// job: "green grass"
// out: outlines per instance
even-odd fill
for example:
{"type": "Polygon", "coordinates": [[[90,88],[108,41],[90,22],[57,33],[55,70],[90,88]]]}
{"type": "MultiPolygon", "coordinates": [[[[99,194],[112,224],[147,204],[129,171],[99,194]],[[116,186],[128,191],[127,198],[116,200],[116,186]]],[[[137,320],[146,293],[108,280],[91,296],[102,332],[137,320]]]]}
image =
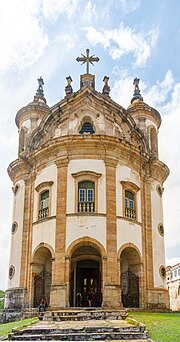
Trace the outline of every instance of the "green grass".
{"type": "Polygon", "coordinates": [[[4,308],[4,302],[5,292],[2,290],[0,290],[0,310],[4,308]]]}
{"type": "Polygon", "coordinates": [[[145,324],[147,329],[149,333],[149,337],[155,342],[180,342],[180,313],[160,313],[138,312],[129,312],[129,316],[140,322],[145,324]]]}
{"type": "Polygon", "coordinates": [[[0,340],[4,340],[7,339],[8,335],[12,330],[13,329],[20,329],[31,324],[38,322],[38,318],[34,317],[36,318],[32,318],[18,321],[9,323],[0,324],[0,340]]]}

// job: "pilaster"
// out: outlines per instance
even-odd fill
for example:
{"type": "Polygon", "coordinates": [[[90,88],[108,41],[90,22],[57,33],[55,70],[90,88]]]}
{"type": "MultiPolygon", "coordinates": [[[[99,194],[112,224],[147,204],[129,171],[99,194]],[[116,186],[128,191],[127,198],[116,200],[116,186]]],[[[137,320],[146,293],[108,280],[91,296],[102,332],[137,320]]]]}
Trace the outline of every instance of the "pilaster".
{"type": "Polygon", "coordinates": [[[116,212],[116,172],[117,160],[112,158],[105,158],[106,172],[106,225],[107,247],[106,275],[104,283],[104,288],[103,305],[106,307],[120,307],[121,303],[120,282],[118,269],[117,250],[117,235],[116,212]]]}
{"type": "Polygon", "coordinates": [[[142,181],[141,182],[141,187],[142,191],[141,192],[142,214],[142,236],[143,258],[144,264],[143,271],[144,275],[143,280],[143,285],[145,293],[146,291],[145,297],[147,302],[148,290],[154,287],[153,272],[153,266],[152,233],[152,227],[151,206],[151,192],[150,183],[148,179],[144,176],[142,181]]]}
{"type": "Polygon", "coordinates": [[[67,194],[66,196],[67,188],[67,175],[68,159],[64,158],[56,161],[57,169],[57,195],[56,218],[56,230],[55,253],[55,260],[53,266],[52,280],[51,293],[51,306],[56,307],[65,307],[67,304],[67,295],[66,272],[65,247],[66,245],[66,204],[67,194]]]}

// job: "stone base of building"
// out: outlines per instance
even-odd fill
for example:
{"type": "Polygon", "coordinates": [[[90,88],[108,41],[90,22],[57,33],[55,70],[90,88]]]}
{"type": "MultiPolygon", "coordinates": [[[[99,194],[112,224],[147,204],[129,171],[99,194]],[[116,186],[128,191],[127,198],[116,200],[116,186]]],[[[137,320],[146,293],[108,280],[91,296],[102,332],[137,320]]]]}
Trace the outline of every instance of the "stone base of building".
{"type": "Polygon", "coordinates": [[[107,284],[106,286],[105,284],[103,295],[103,308],[118,308],[122,307],[121,296],[121,290],[119,285],[113,285],[107,284]]]}
{"type": "Polygon", "coordinates": [[[50,306],[54,308],[59,307],[66,307],[67,305],[67,286],[64,284],[60,285],[51,285],[50,300],[50,306]]]}
{"type": "Polygon", "coordinates": [[[170,303],[169,294],[168,290],[159,288],[160,289],[155,288],[147,291],[147,309],[158,309],[169,310],[170,308],[170,303]]]}
{"type": "Polygon", "coordinates": [[[4,308],[7,309],[13,309],[20,310],[25,307],[25,296],[26,290],[23,288],[13,288],[6,290],[5,295],[5,301],[4,308]]]}

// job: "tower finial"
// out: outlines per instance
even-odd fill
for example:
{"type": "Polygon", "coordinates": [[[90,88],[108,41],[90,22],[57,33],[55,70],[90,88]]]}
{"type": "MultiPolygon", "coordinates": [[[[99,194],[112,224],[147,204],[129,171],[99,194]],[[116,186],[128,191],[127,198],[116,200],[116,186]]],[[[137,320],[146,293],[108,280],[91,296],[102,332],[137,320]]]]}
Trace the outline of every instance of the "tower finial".
{"type": "Polygon", "coordinates": [[[41,76],[38,80],[38,84],[39,84],[36,94],[36,96],[39,96],[44,97],[44,92],[43,88],[44,82],[42,77],[41,76]]]}
{"type": "Polygon", "coordinates": [[[108,85],[109,77],[108,76],[104,76],[103,80],[104,84],[102,92],[103,94],[109,96],[110,90],[110,86],[108,85]]]}
{"type": "Polygon", "coordinates": [[[136,77],[135,79],[134,77],[133,85],[135,86],[134,91],[133,97],[131,101],[131,104],[135,99],[139,99],[143,100],[143,99],[140,93],[139,84],[140,79],[136,77]]]}

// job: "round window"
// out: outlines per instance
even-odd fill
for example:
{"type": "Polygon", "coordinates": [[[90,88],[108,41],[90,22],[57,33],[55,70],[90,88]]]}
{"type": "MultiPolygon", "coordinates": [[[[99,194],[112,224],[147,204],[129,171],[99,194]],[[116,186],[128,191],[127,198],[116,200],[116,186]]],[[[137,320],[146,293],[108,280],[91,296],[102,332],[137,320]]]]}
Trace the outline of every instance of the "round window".
{"type": "Polygon", "coordinates": [[[12,234],[16,234],[15,233],[17,230],[18,226],[17,222],[13,222],[11,232],[12,230],[12,234]]]}
{"type": "Polygon", "coordinates": [[[159,270],[161,278],[165,279],[166,277],[166,271],[165,266],[161,266],[159,270]]]}
{"type": "Polygon", "coordinates": [[[12,264],[9,268],[9,277],[11,280],[14,276],[15,272],[15,268],[12,264]]]}
{"type": "Polygon", "coordinates": [[[158,226],[158,230],[161,236],[164,236],[164,228],[162,223],[161,222],[158,226]]]}

